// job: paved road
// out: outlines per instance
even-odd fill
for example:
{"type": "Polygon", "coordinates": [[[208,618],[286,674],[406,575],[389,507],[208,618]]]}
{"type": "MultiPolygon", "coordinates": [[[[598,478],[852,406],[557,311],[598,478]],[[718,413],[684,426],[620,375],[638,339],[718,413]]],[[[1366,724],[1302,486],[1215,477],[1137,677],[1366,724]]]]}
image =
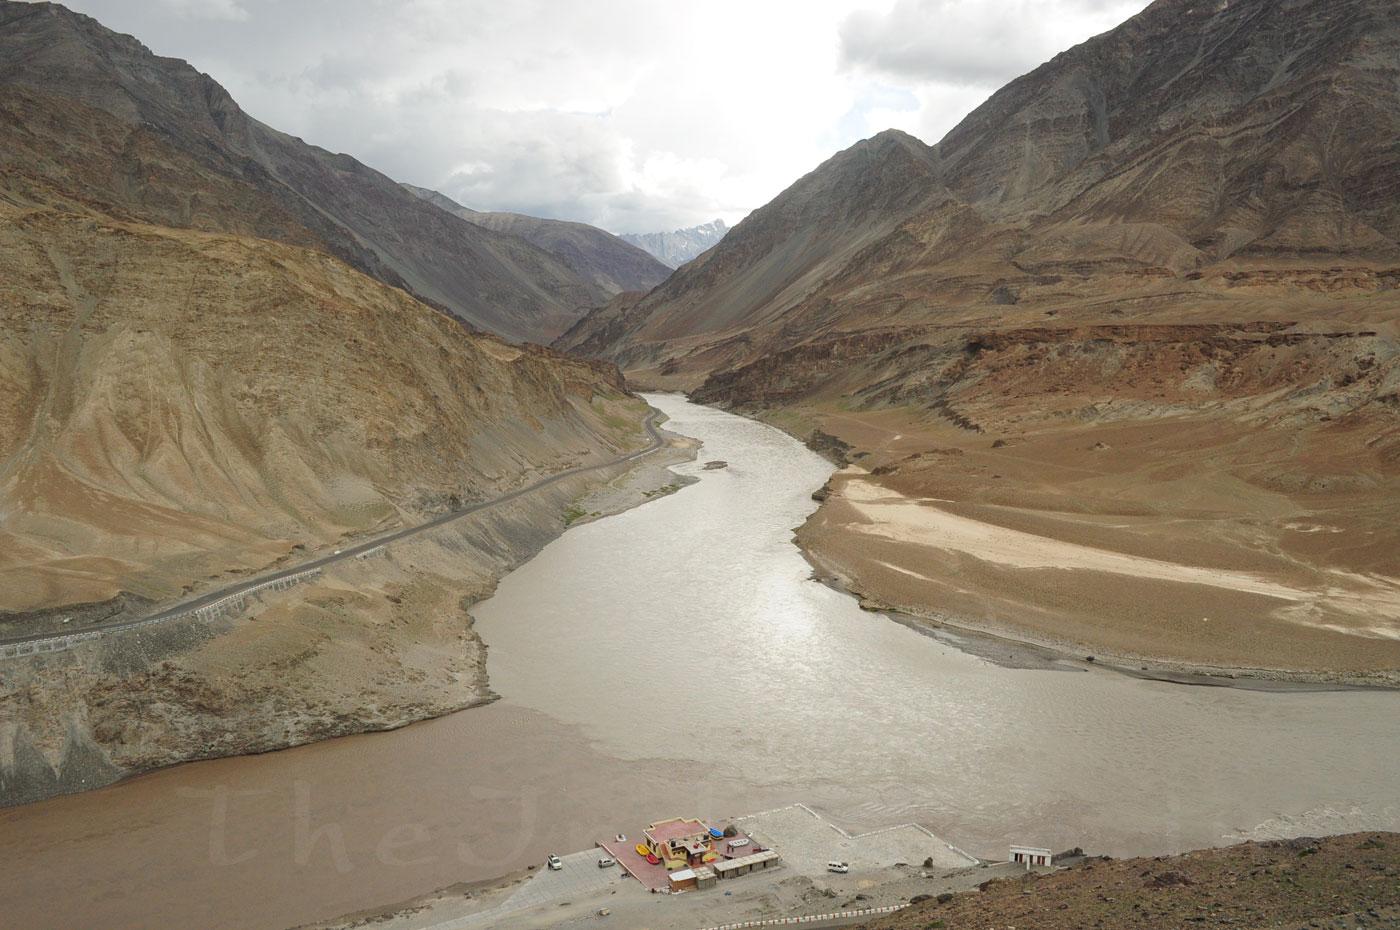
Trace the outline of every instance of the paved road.
{"type": "Polygon", "coordinates": [[[390,543],[434,529],[464,517],[511,501],[572,476],[609,468],[644,457],[660,449],[665,442],[656,428],[660,411],[653,411],[643,423],[651,441],[646,448],[606,462],[577,467],[557,473],[499,497],[444,514],[422,524],[390,532],[333,553],[250,578],[182,602],[149,616],[98,626],[4,638],[0,638],[0,646],[60,640],[82,632],[115,632],[169,619],[189,612],[219,600],[280,579],[347,560],[390,543]]]}

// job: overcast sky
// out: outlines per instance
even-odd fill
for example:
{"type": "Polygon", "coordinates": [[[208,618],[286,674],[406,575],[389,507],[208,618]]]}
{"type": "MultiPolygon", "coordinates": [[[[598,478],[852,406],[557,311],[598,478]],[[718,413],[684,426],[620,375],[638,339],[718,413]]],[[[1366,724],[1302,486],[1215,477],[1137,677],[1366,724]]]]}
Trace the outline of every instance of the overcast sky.
{"type": "Polygon", "coordinates": [[[344,151],[397,179],[438,189],[470,207],[584,221],[618,232],[647,232],[688,226],[720,217],[733,224],[842,147],[893,126],[933,143],[997,87],[1078,42],[1113,27],[1148,5],[1144,0],[556,0],[68,0],[68,5],[214,76],[255,118],[333,151],[344,151]]]}

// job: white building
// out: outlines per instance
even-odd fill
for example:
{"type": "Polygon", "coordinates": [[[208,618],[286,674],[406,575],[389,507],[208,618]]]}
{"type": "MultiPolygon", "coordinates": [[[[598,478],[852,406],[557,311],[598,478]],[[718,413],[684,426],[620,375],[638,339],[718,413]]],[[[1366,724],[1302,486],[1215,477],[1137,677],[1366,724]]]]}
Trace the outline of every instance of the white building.
{"type": "Polygon", "coordinates": [[[1028,871],[1035,866],[1051,866],[1052,850],[1045,848],[1012,845],[1010,849],[1009,862],[1022,863],[1028,871]]]}

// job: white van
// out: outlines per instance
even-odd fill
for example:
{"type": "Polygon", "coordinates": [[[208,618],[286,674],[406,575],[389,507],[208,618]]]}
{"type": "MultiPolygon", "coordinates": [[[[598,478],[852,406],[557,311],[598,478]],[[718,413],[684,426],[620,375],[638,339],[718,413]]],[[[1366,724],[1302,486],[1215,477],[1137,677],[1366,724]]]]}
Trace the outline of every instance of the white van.
{"type": "Polygon", "coordinates": [[[827,871],[833,873],[844,874],[849,872],[849,866],[847,862],[833,860],[827,863],[827,871]]]}

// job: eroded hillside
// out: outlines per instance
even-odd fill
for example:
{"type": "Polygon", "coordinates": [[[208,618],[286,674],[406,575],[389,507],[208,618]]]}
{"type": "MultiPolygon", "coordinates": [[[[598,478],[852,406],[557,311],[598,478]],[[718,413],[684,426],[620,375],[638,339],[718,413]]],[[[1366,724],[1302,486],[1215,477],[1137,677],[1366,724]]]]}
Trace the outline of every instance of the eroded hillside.
{"type": "Polygon", "coordinates": [[[94,216],[6,207],[0,246],[8,273],[0,296],[5,394],[1,487],[6,502],[4,610],[24,611],[113,598],[123,591],[159,601],[212,572],[265,565],[302,548],[390,525],[415,522],[452,506],[494,495],[591,457],[608,458],[639,437],[635,406],[609,368],[468,333],[458,323],[322,254],[259,240],[122,223],[94,216]],[[604,421],[626,409],[629,418],[621,430],[604,421]]]}

